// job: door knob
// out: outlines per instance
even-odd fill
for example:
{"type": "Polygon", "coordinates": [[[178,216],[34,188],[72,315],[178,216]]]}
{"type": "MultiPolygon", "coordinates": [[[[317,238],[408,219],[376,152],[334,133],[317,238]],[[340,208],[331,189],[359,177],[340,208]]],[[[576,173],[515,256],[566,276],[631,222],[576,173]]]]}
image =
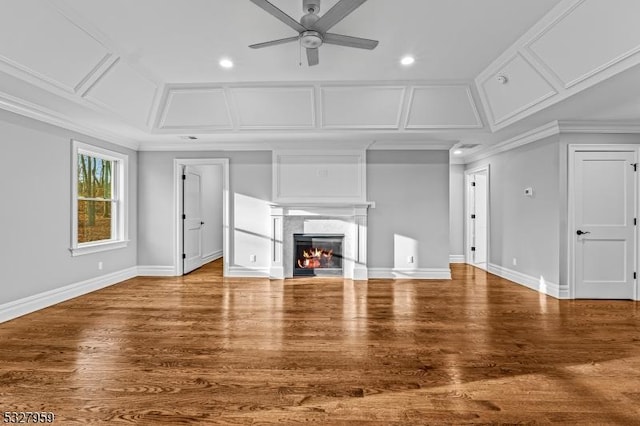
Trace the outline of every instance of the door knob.
{"type": "Polygon", "coordinates": [[[588,231],[577,230],[577,235],[589,234],[592,232],[588,231]]]}
{"type": "Polygon", "coordinates": [[[202,225],[206,224],[202,221],[199,223],[202,225]]]}

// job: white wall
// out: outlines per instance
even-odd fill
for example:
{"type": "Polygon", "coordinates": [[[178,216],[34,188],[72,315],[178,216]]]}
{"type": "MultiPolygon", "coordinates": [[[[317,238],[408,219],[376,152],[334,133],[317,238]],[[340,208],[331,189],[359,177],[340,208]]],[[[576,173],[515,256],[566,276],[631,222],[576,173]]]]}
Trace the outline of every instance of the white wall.
{"type": "Polygon", "coordinates": [[[449,185],[450,231],[450,235],[449,248],[451,256],[464,256],[464,200],[465,196],[464,191],[464,174],[465,166],[462,164],[450,164],[449,185]]]}
{"type": "Polygon", "coordinates": [[[539,279],[543,277],[546,282],[559,283],[560,277],[559,243],[560,235],[560,211],[561,207],[560,188],[559,137],[553,136],[467,165],[467,170],[486,164],[490,164],[489,208],[490,212],[489,247],[489,263],[504,268],[539,279]],[[534,191],[534,198],[525,197],[523,192],[526,187],[532,187],[534,191]],[[512,265],[515,257],[518,264],[512,265]]]}
{"type": "Polygon", "coordinates": [[[0,182],[3,199],[0,211],[0,264],[1,278],[0,305],[6,303],[136,266],[137,262],[137,152],[4,111],[0,110],[0,182]],[[124,153],[129,155],[129,244],[126,248],[74,257],[70,254],[71,230],[71,138],[86,143],[124,153]],[[103,270],[98,270],[98,261],[103,262],[103,270]]]}
{"type": "Polygon", "coordinates": [[[376,203],[376,207],[369,210],[368,229],[368,266],[372,268],[418,268],[422,269],[437,268],[449,268],[449,151],[368,151],[367,156],[367,182],[368,200],[376,203]],[[414,265],[407,262],[408,256],[414,256],[414,265]]]}
{"type": "Polygon", "coordinates": [[[173,160],[177,158],[228,158],[230,162],[230,242],[231,253],[225,253],[232,267],[267,270],[270,265],[270,253],[269,202],[271,198],[271,151],[251,152],[228,152],[212,151],[210,152],[139,152],[139,213],[140,217],[139,240],[139,264],[151,266],[173,266],[175,221],[173,160]],[[250,258],[252,254],[256,254],[256,261],[251,263],[250,258]]]}
{"type": "Polygon", "coordinates": [[[222,199],[223,193],[222,166],[218,165],[202,165],[193,167],[200,171],[202,187],[202,219],[205,224],[202,229],[202,257],[211,260],[218,258],[222,256],[223,244],[223,212],[222,199]]]}

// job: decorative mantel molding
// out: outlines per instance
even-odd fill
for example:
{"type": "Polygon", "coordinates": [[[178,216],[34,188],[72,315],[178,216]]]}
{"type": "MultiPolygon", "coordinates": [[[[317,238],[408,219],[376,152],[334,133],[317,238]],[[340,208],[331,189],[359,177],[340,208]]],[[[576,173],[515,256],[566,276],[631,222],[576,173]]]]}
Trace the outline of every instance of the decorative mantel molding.
{"type": "Polygon", "coordinates": [[[355,204],[347,203],[277,203],[271,205],[272,253],[270,275],[271,279],[284,279],[292,276],[293,259],[287,259],[287,255],[292,253],[293,234],[292,229],[309,233],[316,232],[320,229],[345,236],[345,243],[343,251],[344,261],[344,278],[356,280],[368,280],[367,257],[367,222],[368,208],[375,204],[371,202],[355,204]]]}

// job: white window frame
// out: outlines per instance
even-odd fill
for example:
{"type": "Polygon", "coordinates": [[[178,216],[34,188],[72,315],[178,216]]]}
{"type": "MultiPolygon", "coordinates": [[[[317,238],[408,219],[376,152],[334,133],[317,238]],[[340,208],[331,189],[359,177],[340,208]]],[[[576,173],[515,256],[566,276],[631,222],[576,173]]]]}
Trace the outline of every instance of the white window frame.
{"type": "Polygon", "coordinates": [[[72,256],[76,256],[122,248],[128,246],[128,181],[128,155],[72,140],[71,173],[71,245],[70,249],[72,256]],[[103,240],[92,242],[78,243],[78,158],[79,154],[97,157],[114,162],[113,183],[113,196],[115,204],[111,214],[115,213],[112,230],[112,238],[108,240],[103,240]]]}

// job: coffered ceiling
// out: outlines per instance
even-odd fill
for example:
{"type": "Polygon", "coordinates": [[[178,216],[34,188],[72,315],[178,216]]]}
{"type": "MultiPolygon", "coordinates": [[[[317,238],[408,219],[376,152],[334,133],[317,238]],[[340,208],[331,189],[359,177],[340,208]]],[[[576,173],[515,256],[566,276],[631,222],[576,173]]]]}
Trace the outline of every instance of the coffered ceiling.
{"type": "MultiPolygon", "coordinates": [[[[637,71],[640,33],[633,17],[640,15],[640,1],[624,0],[369,0],[330,30],[336,33],[380,40],[375,50],[362,50],[326,44],[320,47],[320,64],[309,68],[297,42],[257,50],[248,48],[250,44],[297,35],[293,30],[247,0],[5,0],[0,18],[0,107],[140,149],[165,149],[211,147],[239,148],[244,143],[317,140],[362,140],[389,146],[440,146],[469,143],[490,145],[537,125],[544,119],[573,119],[640,120],[640,90],[628,87],[629,75],[637,71]],[[569,100],[577,95],[601,107],[586,108],[569,100]],[[415,63],[407,67],[398,63],[405,54],[415,57],[415,63]],[[225,57],[235,64],[228,70],[218,64],[225,57]],[[606,79],[610,87],[606,92],[595,90],[606,79]],[[184,140],[187,135],[197,136],[197,140],[184,140]]],[[[302,16],[302,0],[272,0],[273,4],[297,20],[302,16]]],[[[322,0],[320,16],[338,1],[322,0]]]]}

